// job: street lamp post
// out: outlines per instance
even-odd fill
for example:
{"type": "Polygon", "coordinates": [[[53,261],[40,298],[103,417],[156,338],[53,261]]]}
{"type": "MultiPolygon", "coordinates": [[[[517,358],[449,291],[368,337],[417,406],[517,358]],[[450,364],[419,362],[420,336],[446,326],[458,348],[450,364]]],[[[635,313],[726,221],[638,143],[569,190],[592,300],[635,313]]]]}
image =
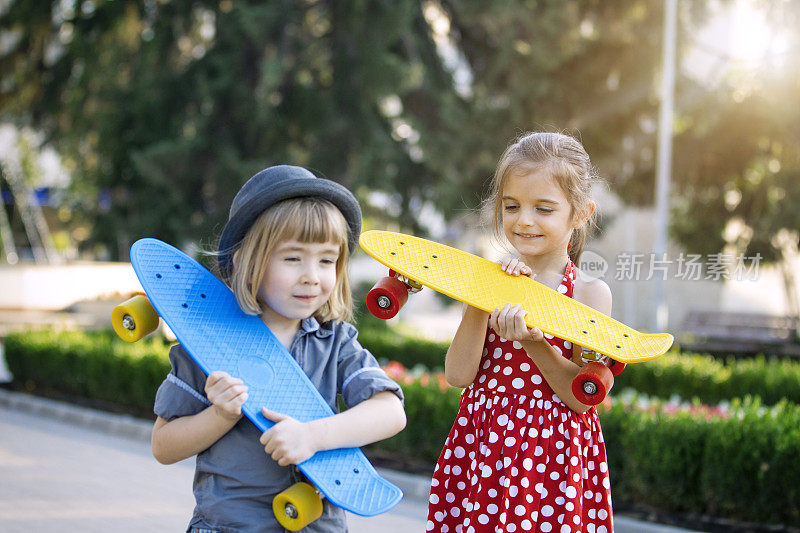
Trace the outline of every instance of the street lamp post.
{"type": "MultiPolygon", "coordinates": [[[[654,259],[664,259],[667,251],[669,215],[669,204],[671,169],[674,98],[676,34],[677,18],[677,0],[665,0],[664,15],[662,76],[660,91],[660,105],[658,135],[658,155],[656,173],[654,259]]],[[[668,307],[665,297],[663,278],[656,277],[654,298],[656,309],[654,324],[654,331],[665,331],[668,323],[668,307]]]]}

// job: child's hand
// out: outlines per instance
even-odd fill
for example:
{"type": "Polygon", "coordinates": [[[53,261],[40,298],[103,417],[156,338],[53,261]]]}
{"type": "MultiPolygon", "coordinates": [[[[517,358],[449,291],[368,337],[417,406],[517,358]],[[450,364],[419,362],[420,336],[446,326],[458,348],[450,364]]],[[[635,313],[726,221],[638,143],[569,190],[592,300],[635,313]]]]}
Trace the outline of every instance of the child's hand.
{"type": "Polygon", "coordinates": [[[261,435],[260,441],[264,446],[265,452],[281,466],[287,466],[291,464],[298,464],[308,459],[317,451],[314,436],[310,430],[308,424],[302,423],[291,417],[262,408],[262,415],[277,424],[261,435]]]}
{"type": "Polygon", "coordinates": [[[534,278],[536,277],[531,268],[528,266],[518,258],[512,256],[508,256],[499,261],[502,270],[508,274],[514,276],[525,275],[534,278]]]}
{"type": "Polygon", "coordinates": [[[515,341],[542,341],[544,337],[542,331],[536,327],[528,328],[523,318],[529,313],[522,308],[521,304],[512,305],[508,302],[502,309],[498,308],[491,313],[488,324],[498,334],[505,339],[515,341]]]}
{"type": "Polygon", "coordinates": [[[205,386],[205,392],[208,399],[213,405],[216,413],[222,417],[231,420],[238,420],[242,415],[241,407],[248,398],[248,389],[240,379],[234,378],[222,371],[215,371],[208,375],[205,386]]]}

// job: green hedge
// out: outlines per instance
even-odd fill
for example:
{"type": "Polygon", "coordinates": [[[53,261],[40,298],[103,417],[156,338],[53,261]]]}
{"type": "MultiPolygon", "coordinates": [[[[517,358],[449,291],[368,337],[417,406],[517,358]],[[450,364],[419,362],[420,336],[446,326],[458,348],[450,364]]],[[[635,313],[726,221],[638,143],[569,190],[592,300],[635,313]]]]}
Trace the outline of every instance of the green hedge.
{"type": "Polygon", "coordinates": [[[119,340],[112,331],[95,332],[42,330],[10,335],[4,340],[6,360],[17,385],[31,391],[38,389],[45,391],[53,391],[111,403],[141,415],[152,413],[155,391],[171,368],[167,357],[168,345],[161,336],[152,336],[132,345],[119,340]]]}
{"type": "Polygon", "coordinates": [[[701,514],[745,521],[800,526],[800,487],[796,481],[800,473],[800,406],[785,401],[766,409],[756,400],[734,401],[726,416],[698,412],[666,413],[662,405],[651,405],[648,410],[637,409],[618,401],[610,410],[600,413],[605,436],[615,500],[645,504],[660,509],[701,514]]]}
{"type": "Polygon", "coordinates": [[[762,356],[750,359],[733,359],[723,362],[711,356],[671,352],[658,359],[642,363],[630,364],[615,380],[614,389],[631,388],[655,397],[668,398],[675,396],[683,398],[696,398],[705,403],[713,404],[733,398],[749,396],[759,397],[765,404],[773,405],[785,399],[800,404],[800,361],[767,359],[762,356]]]}
{"type": "Polygon", "coordinates": [[[382,361],[397,361],[410,368],[420,365],[431,371],[435,371],[443,368],[445,355],[449,344],[411,337],[400,334],[389,328],[371,327],[359,327],[359,338],[361,344],[369,350],[377,358],[382,361]]]}

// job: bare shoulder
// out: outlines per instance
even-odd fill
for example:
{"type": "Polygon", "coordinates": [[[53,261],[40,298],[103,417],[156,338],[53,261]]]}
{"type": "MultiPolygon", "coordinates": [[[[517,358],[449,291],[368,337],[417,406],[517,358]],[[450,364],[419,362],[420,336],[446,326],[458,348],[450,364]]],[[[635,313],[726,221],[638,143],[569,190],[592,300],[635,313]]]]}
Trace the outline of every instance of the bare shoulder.
{"type": "Polygon", "coordinates": [[[583,275],[579,270],[575,282],[573,293],[574,299],[599,311],[605,314],[610,314],[612,307],[612,294],[610,288],[603,280],[583,275]]]}

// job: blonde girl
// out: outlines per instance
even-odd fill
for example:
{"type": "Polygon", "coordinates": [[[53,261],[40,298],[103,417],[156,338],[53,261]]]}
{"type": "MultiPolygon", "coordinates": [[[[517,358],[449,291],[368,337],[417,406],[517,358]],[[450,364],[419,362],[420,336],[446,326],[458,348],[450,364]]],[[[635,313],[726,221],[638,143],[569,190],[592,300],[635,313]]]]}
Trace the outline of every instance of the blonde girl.
{"type": "MultiPolygon", "coordinates": [[[[446,356],[445,375],[451,386],[464,387],[456,420],[447,439],[432,480],[427,530],[441,532],[522,532],[526,531],[593,532],[613,531],[609,476],[603,437],[595,408],[580,403],[571,392],[571,384],[580,367],[572,360],[581,348],[525,325],[522,307],[511,302],[490,314],[468,306],[446,356]]],[[[527,275],[606,314],[611,312],[611,294],[606,283],[581,277],[576,267],[596,210],[590,193],[594,178],[589,156],[576,138],[556,133],[529,133],[519,138],[503,153],[494,176],[491,196],[486,202],[496,232],[515,250],[515,256],[500,263],[508,275],[527,275]]]]}

